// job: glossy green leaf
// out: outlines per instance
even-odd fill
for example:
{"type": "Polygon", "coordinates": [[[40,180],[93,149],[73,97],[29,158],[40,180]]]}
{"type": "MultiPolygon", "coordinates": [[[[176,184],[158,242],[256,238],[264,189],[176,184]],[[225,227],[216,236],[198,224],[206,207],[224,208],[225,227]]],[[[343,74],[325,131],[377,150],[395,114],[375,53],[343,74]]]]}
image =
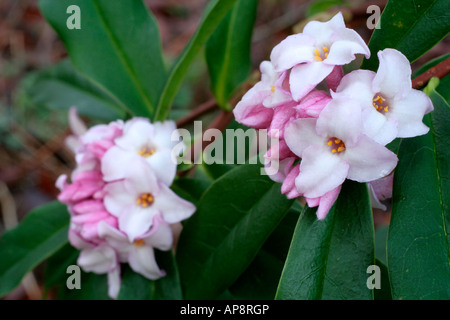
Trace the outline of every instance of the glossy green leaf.
{"type": "Polygon", "coordinates": [[[280,186],[261,174],[262,167],[258,165],[241,165],[225,174],[213,183],[200,200],[196,212],[186,224],[181,234],[177,252],[177,259],[182,283],[186,299],[211,299],[218,296],[237,280],[253,260],[265,241],[283,218],[291,206],[293,202],[280,193],[280,186]]]}
{"type": "Polygon", "coordinates": [[[206,44],[205,52],[211,83],[211,87],[218,105],[225,109],[228,109],[228,102],[236,88],[247,78],[251,70],[251,41],[258,3],[258,0],[238,0],[231,10],[221,22],[206,44]]]}
{"type": "Polygon", "coordinates": [[[67,24],[72,12],[67,13],[69,6],[74,5],[74,1],[66,0],[39,0],[39,7],[47,20],[55,30],[65,45],[73,64],[77,69],[118,99],[121,104],[137,116],[150,116],[154,113],[166,76],[162,56],[160,39],[158,27],[155,19],[149,12],[142,0],[117,1],[103,0],[78,0],[75,5],[79,6],[81,29],[69,29],[67,24]]]}
{"type": "Polygon", "coordinates": [[[375,288],[374,291],[374,300],[392,300],[391,288],[390,283],[388,269],[386,265],[381,261],[377,258],[375,262],[375,263],[380,269],[380,288],[375,288]]]}
{"type": "Polygon", "coordinates": [[[321,13],[330,9],[341,6],[349,6],[349,2],[342,0],[321,0],[317,1],[313,1],[309,6],[306,12],[306,17],[312,17],[317,14],[321,13]]]}
{"type": "Polygon", "coordinates": [[[372,54],[369,60],[365,60],[362,65],[363,69],[377,70],[378,62],[377,52],[386,48],[393,48],[401,51],[412,63],[430,49],[448,34],[450,27],[450,20],[447,15],[449,7],[448,0],[389,0],[380,18],[380,29],[375,29],[369,43],[369,47],[372,54]]]}
{"type": "Polygon", "coordinates": [[[449,164],[450,154],[450,108],[446,101],[432,88],[430,96],[434,106],[434,112],[425,116],[424,121],[430,128],[429,134],[402,140],[398,154],[399,160],[394,176],[393,199],[392,214],[388,236],[388,265],[392,289],[393,299],[450,299],[450,234],[450,168],[449,164]]]}
{"type": "Polygon", "coordinates": [[[134,272],[129,266],[125,265],[122,266],[122,281],[118,299],[121,300],[178,300],[182,299],[181,285],[179,280],[178,271],[173,256],[171,252],[167,252],[155,251],[155,257],[159,267],[166,272],[167,275],[157,280],[150,280],[134,272]]]}
{"type": "Polygon", "coordinates": [[[4,233],[0,239],[0,296],[3,296],[20,284],[23,277],[31,270],[50,256],[67,243],[68,239],[69,215],[67,211],[66,206],[58,202],[52,202],[33,210],[28,214],[18,226],[4,233]]]}
{"type": "Polygon", "coordinates": [[[44,278],[45,282],[45,287],[47,290],[53,287],[62,287],[66,286],[66,282],[68,277],[71,275],[67,273],[67,268],[72,265],[76,265],[77,261],[80,251],[72,246],[70,243],[66,243],[66,244],[49,258],[46,263],[45,270],[44,278]]]}
{"type": "Polygon", "coordinates": [[[276,299],[290,300],[335,299],[373,299],[373,292],[367,288],[367,267],[375,264],[374,251],[374,235],[372,213],[367,186],[349,180],[344,183],[339,197],[324,220],[318,220],[315,213],[316,209],[305,207],[304,211],[298,221],[277,291],[276,299]]]}
{"type": "Polygon", "coordinates": [[[160,98],[154,119],[160,121],[166,119],[172,106],[173,101],[191,64],[208,39],[225,16],[237,0],[212,0],[208,5],[198,26],[197,30],[178,58],[171,70],[168,79],[165,84],[164,89],[160,98]]]}
{"type": "Polygon", "coordinates": [[[266,241],[251,264],[246,270],[229,289],[230,294],[236,299],[257,300],[270,300],[274,299],[276,291],[292,237],[300,212],[291,208],[288,213],[266,241]]]}
{"type": "Polygon", "coordinates": [[[87,273],[80,269],[81,273],[81,277],[80,281],[81,287],[80,289],[69,289],[65,286],[61,286],[58,291],[58,300],[112,300],[108,295],[108,289],[107,274],[96,274],[91,272],[87,273]]]}
{"type": "Polygon", "coordinates": [[[105,91],[75,70],[70,61],[66,60],[46,70],[31,75],[24,83],[24,88],[25,92],[34,105],[41,106],[55,110],[67,110],[74,105],[77,109],[79,114],[93,118],[103,120],[115,120],[119,118],[124,118],[126,110],[121,108],[120,102],[115,101],[114,97],[110,97],[105,91]]]}

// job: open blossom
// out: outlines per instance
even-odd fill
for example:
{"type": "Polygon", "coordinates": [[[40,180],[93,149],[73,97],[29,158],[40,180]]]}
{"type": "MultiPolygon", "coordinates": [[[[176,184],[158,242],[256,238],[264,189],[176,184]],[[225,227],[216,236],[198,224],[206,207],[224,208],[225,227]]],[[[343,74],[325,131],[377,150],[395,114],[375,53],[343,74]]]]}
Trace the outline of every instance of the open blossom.
{"type": "Polygon", "coordinates": [[[57,198],[67,205],[71,218],[69,233],[69,242],[81,251],[77,264],[86,271],[108,275],[108,293],[110,297],[117,298],[120,288],[120,263],[128,263],[133,270],[149,279],[157,279],[165,275],[164,271],[160,270],[154,256],[154,248],[161,250],[171,250],[174,240],[173,227],[194,213],[195,206],[179,197],[168,188],[175,177],[176,163],[171,161],[172,132],[176,129],[173,122],[168,122],[151,124],[148,120],[141,118],[132,119],[126,122],[117,121],[104,125],[98,125],[88,129],[78,117],[75,109],[71,109],[69,119],[74,135],[67,139],[68,145],[75,153],[76,166],[69,179],[67,175],[60,176],[55,184],[61,191],[57,198]]]}
{"type": "Polygon", "coordinates": [[[430,99],[423,91],[412,89],[411,80],[411,68],[408,59],[400,52],[394,49],[387,49],[378,52],[380,64],[376,73],[368,70],[356,70],[344,76],[333,97],[348,97],[359,100],[364,110],[364,132],[378,142],[384,145],[390,142],[397,137],[406,138],[426,134],[429,129],[422,121],[424,115],[432,111],[433,107],[430,99]]]}
{"type": "Polygon", "coordinates": [[[243,96],[241,100],[236,106],[233,111],[235,117],[237,121],[245,125],[259,129],[268,127],[272,119],[274,112],[274,108],[293,102],[285,82],[286,73],[279,73],[275,72],[272,63],[268,61],[264,61],[260,64],[261,80],[257,83],[243,96]]]}
{"type": "MultiPolygon", "coordinates": [[[[353,30],[346,28],[342,14],[340,12],[327,22],[310,21],[304,28],[302,33],[289,36],[275,47],[273,49],[270,57],[274,67],[275,71],[280,73],[290,70],[289,77],[290,91],[294,99],[298,101],[314,88],[318,84],[329,76],[338,65],[337,73],[342,75],[342,71],[339,70],[340,66],[348,64],[355,59],[355,54],[364,54],[367,58],[370,57],[370,52],[367,46],[361,37],[353,30]]],[[[332,75],[333,88],[338,80],[335,74],[332,75]]]]}
{"type": "Polygon", "coordinates": [[[180,198],[163,183],[159,182],[153,171],[140,158],[135,160],[127,165],[126,178],[122,180],[109,183],[105,188],[106,192],[105,199],[105,207],[115,216],[119,218],[119,226],[128,236],[130,241],[134,241],[138,237],[148,231],[152,225],[153,217],[160,214],[168,223],[176,223],[188,218],[194,213],[195,208],[191,203],[180,198]]]}
{"type": "Polygon", "coordinates": [[[309,198],[317,198],[338,187],[348,178],[360,182],[367,182],[381,178],[389,174],[395,167],[397,163],[396,155],[364,134],[362,132],[361,110],[358,101],[333,99],[322,111],[318,119],[298,119],[290,123],[286,129],[285,139],[290,149],[302,159],[299,172],[295,182],[298,192],[309,198]]]}
{"type": "Polygon", "coordinates": [[[148,119],[142,118],[136,118],[127,122],[124,126],[122,135],[114,140],[114,145],[108,149],[102,162],[102,172],[106,181],[112,181],[122,179],[126,176],[125,172],[130,161],[137,157],[144,159],[154,171],[160,181],[164,182],[167,185],[171,185],[175,176],[177,164],[172,157],[172,149],[175,145],[176,141],[171,140],[172,133],[177,131],[174,121],[169,121],[151,124],[148,119]]]}

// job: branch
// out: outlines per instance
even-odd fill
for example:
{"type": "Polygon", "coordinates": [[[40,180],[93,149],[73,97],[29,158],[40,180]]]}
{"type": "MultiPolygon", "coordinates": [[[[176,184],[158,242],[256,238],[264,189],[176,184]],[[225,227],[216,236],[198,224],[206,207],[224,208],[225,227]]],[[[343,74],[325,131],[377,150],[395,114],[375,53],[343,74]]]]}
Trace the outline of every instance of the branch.
{"type": "Polygon", "coordinates": [[[419,89],[425,86],[429,80],[433,77],[437,77],[441,79],[445,76],[450,73],[450,58],[447,58],[447,59],[443,61],[435,66],[429,69],[425,72],[418,76],[412,80],[412,87],[415,89],[419,89]]]}
{"type": "Polygon", "coordinates": [[[178,127],[182,127],[188,124],[196,119],[201,116],[215,109],[217,106],[215,99],[210,99],[197,107],[193,110],[186,116],[180,119],[176,122],[177,126],[178,127]]]}

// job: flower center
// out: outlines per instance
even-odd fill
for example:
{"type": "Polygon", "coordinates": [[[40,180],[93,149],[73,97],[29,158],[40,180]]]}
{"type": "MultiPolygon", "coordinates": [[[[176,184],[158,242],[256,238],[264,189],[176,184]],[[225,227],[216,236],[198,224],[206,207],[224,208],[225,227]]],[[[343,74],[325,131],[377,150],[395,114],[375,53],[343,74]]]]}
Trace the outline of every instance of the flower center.
{"type": "Polygon", "coordinates": [[[332,153],[340,153],[344,151],[345,151],[345,146],[344,142],[340,139],[335,137],[333,137],[329,139],[327,144],[328,144],[332,153]]]}
{"type": "Polygon", "coordinates": [[[386,99],[381,96],[380,94],[376,94],[373,99],[373,101],[372,103],[374,108],[379,112],[383,114],[387,113],[389,111],[389,107],[387,104],[386,99]]]}
{"type": "Polygon", "coordinates": [[[136,204],[143,208],[147,208],[148,207],[154,203],[154,196],[150,193],[142,193],[138,198],[136,201],[136,204]]]}
{"type": "Polygon", "coordinates": [[[276,90],[276,87],[274,86],[271,87],[271,91],[273,94],[276,90]]]}
{"type": "Polygon", "coordinates": [[[137,151],[138,154],[145,158],[146,158],[154,154],[156,150],[153,148],[147,147],[149,146],[145,146],[143,147],[137,151]]]}
{"type": "Polygon", "coordinates": [[[145,244],[143,243],[145,243],[143,239],[138,239],[140,240],[134,240],[134,242],[133,242],[136,247],[140,247],[141,246],[145,244]]]}
{"type": "Polygon", "coordinates": [[[325,46],[320,49],[322,50],[320,50],[316,48],[314,50],[315,54],[314,59],[317,61],[322,61],[327,58],[329,53],[329,49],[325,46]]]}

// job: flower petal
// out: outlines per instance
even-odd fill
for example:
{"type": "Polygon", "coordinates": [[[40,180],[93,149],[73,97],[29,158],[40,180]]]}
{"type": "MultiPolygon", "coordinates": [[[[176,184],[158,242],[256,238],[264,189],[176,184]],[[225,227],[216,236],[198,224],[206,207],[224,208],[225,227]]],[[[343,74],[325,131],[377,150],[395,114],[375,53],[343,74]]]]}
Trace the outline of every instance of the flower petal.
{"type": "Polygon", "coordinates": [[[398,161],[397,157],[394,153],[365,135],[361,135],[356,145],[351,148],[346,149],[343,154],[343,158],[349,163],[350,167],[348,174],[348,179],[360,182],[367,182],[379,179],[391,173],[398,161]]]}
{"type": "Polygon", "coordinates": [[[142,245],[138,247],[135,246],[130,252],[128,261],[132,269],[136,272],[140,274],[149,279],[154,280],[159,279],[166,274],[160,270],[156,262],[153,247],[142,245]]]}
{"type": "Polygon", "coordinates": [[[195,212],[196,208],[193,204],[183,199],[174,193],[173,191],[163,184],[160,184],[160,193],[155,197],[155,201],[153,206],[158,209],[164,220],[170,223],[176,223],[188,218],[195,212]]]}
{"type": "Polygon", "coordinates": [[[116,264],[118,266],[109,272],[107,277],[108,281],[108,295],[113,299],[117,299],[120,289],[121,284],[120,269],[120,264],[116,264]]]}
{"type": "Polygon", "coordinates": [[[356,99],[362,102],[366,107],[372,107],[372,100],[376,92],[372,91],[372,83],[375,76],[375,72],[367,70],[359,70],[355,70],[345,75],[342,79],[340,83],[335,92],[336,93],[332,92],[333,99],[338,97],[345,96],[351,99],[356,99]]]}
{"type": "Polygon", "coordinates": [[[307,95],[312,89],[329,75],[333,71],[334,66],[326,64],[322,62],[311,62],[297,65],[292,68],[289,78],[290,87],[293,99],[298,101],[307,95]]]}
{"type": "Polygon", "coordinates": [[[99,274],[107,273],[112,270],[117,266],[117,259],[116,255],[114,251],[111,247],[105,246],[98,246],[91,249],[86,249],[82,250],[78,258],[77,263],[82,268],[87,272],[93,272],[99,274]]]}
{"type": "Polygon", "coordinates": [[[295,181],[298,192],[303,194],[306,198],[314,198],[319,197],[336,188],[343,183],[347,176],[349,168],[349,164],[338,155],[333,154],[325,148],[316,146],[310,146],[304,150],[302,160],[300,164],[300,172],[295,181]]]}
{"type": "Polygon", "coordinates": [[[175,177],[177,167],[177,163],[172,159],[172,154],[171,149],[167,148],[163,148],[165,149],[160,149],[152,155],[146,158],[146,161],[154,171],[155,174],[158,180],[169,186],[171,185],[175,177]]]}
{"type": "Polygon", "coordinates": [[[324,45],[328,43],[333,34],[337,31],[346,28],[343,16],[341,12],[339,12],[328,21],[324,22],[318,21],[311,21],[306,24],[303,30],[303,34],[308,35],[316,39],[316,43],[324,45]]]}
{"type": "Polygon", "coordinates": [[[305,119],[298,119],[289,123],[285,131],[284,137],[287,144],[293,153],[301,158],[304,150],[311,145],[321,146],[325,143],[325,139],[316,133],[316,126],[317,120],[312,118],[305,119]]]}
{"type": "Polygon", "coordinates": [[[392,102],[391,106],[392,110],[392,115],[398,122],[398,137],[404,138],[413,137],[425,134],[430,130],[422,121],[425,114],[433,110],[433,106],[429,97],[423,92],[418,90],[412,89],[408,95],[403,99],[392,102]]]}
{"type": "Polygon", "coordinates": [[[119,226],[120,230],[124,232],[127,236],[130,242],[132,242],[144,234],[149,231],[152,226],[153,221],[153,217],[159,213],[155,203],[149,207],[145,208],[141,208],[136,206],[131,206],[126,210],[119,216],[119,226]]]}
{"type": "Polygon", "coordinates": [[[364,41],[359,34],[355,31],[351,29],[346,28],[337,30],[333,34],[332,39],[333,43],[329,49],[329,53],[327,57],[324,61],[324,63],[332,65],[345,65],[356,59],[355,54],[364,54],[368,59],[370,56],[370,51],[364,41]]]}
{"type": "Polygon", "coordinates": [[[314,51],[315,39],[311,36],[304,34],[296,34],[289,36],[274,47],[271,53],[270,58],[274,67],[277,72],[281,72],[289,69],[293,67],[298,64],[306,62],[310,62],[314,61],[314,51]]]}
{"type": "Polygon", "coordinates": [[[341,185],[339,185],[339,186],[323,195],[323,196],[316,198],[305,198],[305,199],[310,207],[314,207],[318,206],[318,208],[316,212],[316,215],[319,220],[323,220],[326,216],[338,197],[341,189],[341,185]]]}
{"type": "Polygon", "coordinates": [[[104,204],[107,210],[114,216],[119,217],[124,210],[130,206],[134,204],[137,198],[137,195],[130,194],[126,188],[124,181],[119,181],[107,184],[104,189],[106,193],[104,200],[104,204]]]}
{"type": "Polygon", "coordinates": [[[405,98],[410,91],[412,86],[411,83],[411,68],[409,60],[398,50],[388,48],[378,52],[379,63],[379,67],[373,82],[373,91],[382,94],[386,98],[398,100],[405,98]]]}
{"type": "Polygon", "coordinates": [[[144,243],[150,246],[164,251],[168,250],[172,247],[173,241],[173,235],[171,226],[165,221],[163,219],[160,215],[156,215],[153,220],[153,225],[149,233],[143,236],[144,243]]]}

